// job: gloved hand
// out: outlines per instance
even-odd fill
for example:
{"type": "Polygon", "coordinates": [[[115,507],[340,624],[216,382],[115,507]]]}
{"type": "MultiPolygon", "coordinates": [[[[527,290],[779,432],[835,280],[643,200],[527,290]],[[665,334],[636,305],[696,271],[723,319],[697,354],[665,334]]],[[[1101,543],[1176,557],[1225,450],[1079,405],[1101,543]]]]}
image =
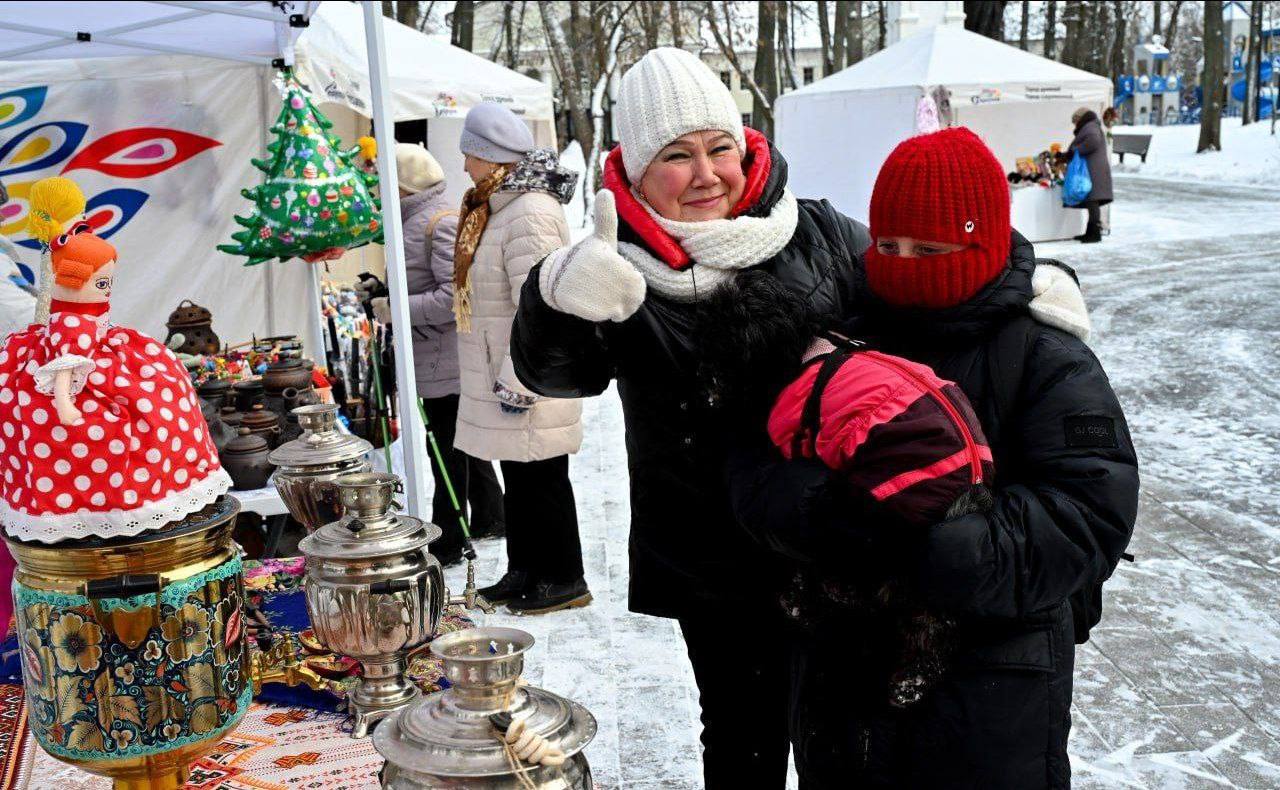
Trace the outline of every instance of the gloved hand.
{"type": "Polygon", "coordinates": [[[389,303],[389,298],[385,296],[381,296],[372,298],[370,304],[375,320],[385,325],[390,325],[392,322],[392,315],[389,303]]]}
{"type": "Polygon", "coordinates": [[[509,414],[522,414],[528,411],[536,402],[536,397],[519,393],[507,387],[499,380],[493,387],[493,391],[499,400],[500,407],[503,412],[509,414]]]}
{"type": "Polygon", "coordinates": [[[1074,277],[1062,267],[1048,263],[1038,263],[1034,270],[1032,282],[1034,296],[1029,306],[1031,316],[1041,323],[1066,331],[1084,341],[1088,341],[1091,331],[1091,323],[1081,290],[1074,277]]]}
{"type": "Polygon", "coordinates": [[[368,303],[371,299],[381,296],[387,296],[389,292],[386,285],[380,279],[373,275],[366,272],[361,274],[354,287],[355,292],[362,303],[368,303]]]}
{"type": "Polygon", "coordinates": [[[595,227],[592,234],[575,245],[558,250],[547,257],[540,272],[539,287],[544,300],[554,309],[594,322],[609,320],[617,322],[627,319],[637,311],[646,293],[646,282],[636,269],[617,252],[617,218],[614,196],[609,190],[599,190],[595,202],[595,227]]]}

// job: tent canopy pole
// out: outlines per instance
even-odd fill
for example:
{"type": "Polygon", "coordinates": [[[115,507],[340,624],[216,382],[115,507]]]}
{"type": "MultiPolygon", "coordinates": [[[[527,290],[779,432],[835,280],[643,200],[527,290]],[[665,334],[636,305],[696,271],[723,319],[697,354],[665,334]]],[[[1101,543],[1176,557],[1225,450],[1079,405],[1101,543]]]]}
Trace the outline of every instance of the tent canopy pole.
{"type": "Polygon", "coordinates": [[[394,348],[400,436],[405,475],[407,507],[410,515],[425,519],[428,513],[425,482],[426,435],[419,415],[411,336],[395,155],[395,144],[380,3],[362,2],[369,68],[372,111],[375,131],[384,238],[384,251],[392,324],[395,329],[394,348]]]}

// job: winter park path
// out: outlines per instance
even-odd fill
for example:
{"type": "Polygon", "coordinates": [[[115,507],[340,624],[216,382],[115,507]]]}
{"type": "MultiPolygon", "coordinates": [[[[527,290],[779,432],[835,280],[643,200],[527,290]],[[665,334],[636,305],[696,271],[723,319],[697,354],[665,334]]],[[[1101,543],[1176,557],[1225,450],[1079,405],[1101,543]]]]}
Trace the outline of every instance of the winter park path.
{"type": "MultiPolygon", "coordinates": [[[[1123,565],[1108,585],[1103,623],[1078,655],[1071,749],[1076,788],[1280,788],[1280,380],[1280,192],[1117,176],[1112,235],[1099,245],[1042,244],[1040,255],[1059,257],[1078,268],[1095,323],[1093,346],[1111,375],[1128,414],[1142,464],[1144,494],[1132,549],[1138,563],[1123,565]]],[[[588,753],[601,788],[699,788],[696,693],[677,629],[672,622],[626,612],[627,476],[620,405],[612,392],[585,404],[586,443],[572,465],[582,524],[587,576],[597,602],[589,608],[537,618],[492,617],[491,621],[526,628],[540,641],[530,654],[531,681],[584,702],[600,719],[600,734],[588,753]]],[[[487,540],[482,547],[481,579],[500,576],[501,543],[487,540]]],[[[767,637],[744,649],[771,649],[767,637]]]]}

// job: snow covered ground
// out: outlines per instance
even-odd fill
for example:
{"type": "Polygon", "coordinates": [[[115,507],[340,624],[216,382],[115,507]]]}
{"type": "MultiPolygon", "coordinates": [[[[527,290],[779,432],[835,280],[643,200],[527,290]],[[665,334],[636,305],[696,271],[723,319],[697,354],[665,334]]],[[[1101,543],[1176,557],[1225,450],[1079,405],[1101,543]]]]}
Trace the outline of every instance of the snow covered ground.
{"type": "Polygon", "coordinates": [[[1152,134],[1153,138],[1146,162],[1133,155],[1126,155],[1124,164],[1115,166],[1117,170],[1153,178],[1280,186],[1280,134],[1272,137],[1270,120],[1242,127],[1239,118],[1229,118],[1222,121],[1222,150],[1195,154],[1199,136],[1199,125],[1114,127],[1114,134],[1152,134]]]}

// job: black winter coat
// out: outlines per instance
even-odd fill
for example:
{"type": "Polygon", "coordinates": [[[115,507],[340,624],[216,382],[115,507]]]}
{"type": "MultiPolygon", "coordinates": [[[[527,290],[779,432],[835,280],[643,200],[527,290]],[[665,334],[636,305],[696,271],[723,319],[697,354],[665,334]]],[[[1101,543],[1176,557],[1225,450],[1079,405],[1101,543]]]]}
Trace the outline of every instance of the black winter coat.
{"type": "Polygon", "coordinates": [[[1101,122],[1094,113],[1089,113],[1075,132],[1073,140],[1068,149],[1068,153],[1078,152],[1085,158],[1092,184],[1087,200],[1101,204],[1111,203],[1113,199],[1113,190],[1110,154],[1101,122]]]}
{"type": "Polygon", "coordinates": [[[735,511],[760,541],[801,561],[808,574],[820,578],[898,578],[914,588],[932,612],[955,618],[955,649],[948,671],[920,703],[901,711],[887,706],[886,677],[893,659],[885,650],[895,642],[884,619],[865,613],[830,619],[799,634],[793,666],[792,726],[798,767],[805,787],[968,788],[1030,790],[1071,786],[1067,753],[1074,650],[1101,612],[1100,585],[1111,574],[1133,534],[1138,498],[1138,464],[1123,414],[1100,363],[1080,340],[1026,317],[1035,260],[1031,245],[1016,234],[1009,269],[968,304],[944,311],[920,312],[870,307],[844,329],[883,350],[931,365],[943,379],[955,380],[971,401],[993,449],[995,507],[988,513],[964,516],[922,531],[886,536],[843,506],[838,475],[811,461],[783,462],[775,456],[739,455],[729,466],[735,511]]]}
{"type": "MultiPolygon", "coordinates": [[[[630,570],[629,608],[635,612],[672,618],[711,607],[752,602],[768,606],[776,598],[776,586],[767,582],[777,564],[734,523],[723,474],[729,434],[707,403],[697,376],[697,338],[693,335],[696,307],[650,292],[636,314],[621,323],[593,323],[550,309],[541,296],[537,269],[526,280],[512,331],[511,353],[517,375],[526,386],[543,396],[576,398],[600,395],[615,378],[624,411],[631,493],[630,570]]],[[[856,289],[857,258],[870,243],[864,226],[836,212],[827,201],[799,200],[799,220],[792,240],[776,255],[758,265],[807,298],[815,311],[836,319],[849,315],[856,289]]],[[[786,161],[771,147],[771,168],[760,199],[746,215],[765,216],[782,196],[787,176],[786,161]]],[[[619,238],[640,244],[645,241],[621,221],[619,238]]]]}

